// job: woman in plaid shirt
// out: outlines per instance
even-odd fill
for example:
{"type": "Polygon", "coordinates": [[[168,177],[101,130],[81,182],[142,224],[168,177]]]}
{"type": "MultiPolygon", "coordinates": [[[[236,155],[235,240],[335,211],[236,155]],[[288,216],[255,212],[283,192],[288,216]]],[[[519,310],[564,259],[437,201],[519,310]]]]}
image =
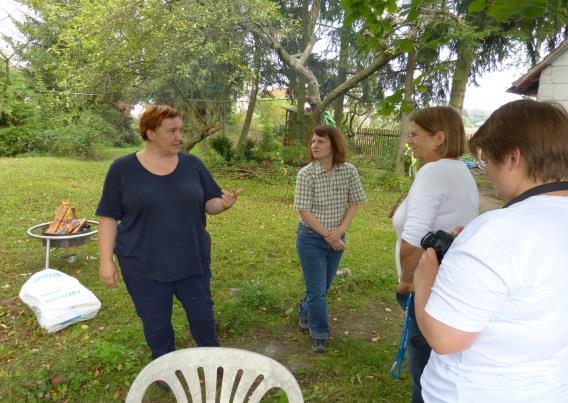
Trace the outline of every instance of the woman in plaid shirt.
{"type": "Polygon", "coordinates": [[[325,352],[327,348],[327,340],[330,334],[327,307],[327,292],[336,274],[339,263],[345,247],[345,234],[357,211],[359,203],[365,200],[365,194],[356,168],[351,164],[346,162],[347,147],[344,137],[338,129],[331,126],[323,125],[315,128],[309,145],[310,154],[312,162],[298,172],[293,206],[299,211],[300,219],[297,232],[297,250],[301,261],[305,286],[305,294],[299,306],[299,323],[301,328],[308,329],[312,340],[312,349],[317,352],[325,352]]]}

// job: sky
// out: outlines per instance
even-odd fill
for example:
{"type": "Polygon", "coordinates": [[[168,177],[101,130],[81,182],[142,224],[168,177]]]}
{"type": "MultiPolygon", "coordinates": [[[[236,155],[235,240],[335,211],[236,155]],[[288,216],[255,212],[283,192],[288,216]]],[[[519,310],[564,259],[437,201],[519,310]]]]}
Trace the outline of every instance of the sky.
{"type": "Polygon", "coordinates": [[[472,85],[467,86],[464,102],[464,109],[469,109],[494,110],[505,103],[522,98],[519,95],[505,92],[511,87],[512,83],[527,72],[518,69],[510,68],[502,71],[487,73],[478,80],[479,88],[472,85]]]}
{"type": "MultiPolygon", "coordinates": [[[[478,109],[492,111],[496,109],[503,104],[520,98],[520,95],[511,94],[506,92],[513,82],[524,74],[526,71],[515,69],[506,69],[502,71],[487,73],[478,80],[479,87],[468,85],[464,102],[464,109],[478,109]]],[[[13,35],[14,29],[8,16],[10,14],[17,18],[25,11],[25,8],[13,0],[0,0],[0,33],[4,34],[13,35]]],[[[1,50],[6,51],[6,44],[1,44],[1,50]]]]}

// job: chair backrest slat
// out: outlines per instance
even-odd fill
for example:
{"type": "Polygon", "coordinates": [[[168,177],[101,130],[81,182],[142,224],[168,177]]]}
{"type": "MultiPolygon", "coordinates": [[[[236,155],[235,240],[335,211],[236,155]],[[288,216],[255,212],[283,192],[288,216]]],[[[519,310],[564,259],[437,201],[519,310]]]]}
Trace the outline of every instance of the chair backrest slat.
{"type": "Polygon", "coordinates": [[[184,377],[188,387],[192,401],[193,402],[203,402],[198,372],[198,365],[188,365],[186,366],[180,366],[179,369],[184,377]]]}
{"type": "Polygon", "coordinates": [[[235,402],[243,402],[257,376],[257,374],[250,372],[244,372],[239,382],[235,396],[235,402]]]}
{"type": "Polygon", "coordinates": [[[236,380],[239,370],[238,368],[229,367],[225,367],[223,370],[223,377],[221,393],[220,400],[222,402],[229,402],[236,380]]]}
{"type": "Polygon", "coordinates": [[[263,379],[263,380],[257,387],[251,395],[248,401],[250,403],[258,403],[270,389],[277,386],[276,384],[269,379],[263,379]]]}

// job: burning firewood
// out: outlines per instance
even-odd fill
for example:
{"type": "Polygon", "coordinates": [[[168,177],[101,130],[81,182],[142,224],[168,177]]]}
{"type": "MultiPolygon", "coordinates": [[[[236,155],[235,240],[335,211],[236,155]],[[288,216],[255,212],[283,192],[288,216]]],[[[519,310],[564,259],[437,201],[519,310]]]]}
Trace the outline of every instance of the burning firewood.
{"type": "Polygon", "coordinates": [[[57,234],[61,235],[66,234],[75,234],[80,232],[85,226],[88,220],[84,218],[81,219],[76,216],[76,208],[70,205],[70,200],[62,200],[55,212],[53,221],[49,224],[49,227],[43,232],[47,234],[57,234]]]}

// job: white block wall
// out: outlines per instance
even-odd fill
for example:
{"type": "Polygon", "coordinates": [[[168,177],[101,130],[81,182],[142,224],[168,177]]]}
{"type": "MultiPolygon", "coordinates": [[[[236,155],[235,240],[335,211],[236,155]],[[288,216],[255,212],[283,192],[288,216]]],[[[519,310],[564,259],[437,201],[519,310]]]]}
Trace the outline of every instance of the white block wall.
{"type": "Polygon", "coordinates": [[[560,103],[568,110],[568,51],[565,51],[562,55],[555,60],[552,64],[541,72],[537,98],[543,100],[553,100],[560,103]]]}

